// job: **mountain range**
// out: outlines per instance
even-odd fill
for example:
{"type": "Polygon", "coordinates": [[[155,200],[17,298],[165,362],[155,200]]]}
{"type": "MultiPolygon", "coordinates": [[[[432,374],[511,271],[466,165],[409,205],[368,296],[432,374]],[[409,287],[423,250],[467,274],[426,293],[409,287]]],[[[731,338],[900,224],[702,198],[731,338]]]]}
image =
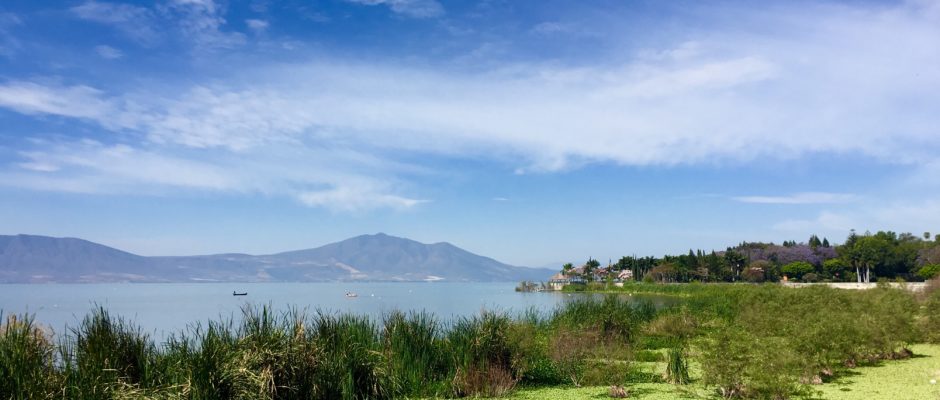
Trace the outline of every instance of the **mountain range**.
{"type": "Polygon", "coordinates": [[[556,271],[548,269],[530,268],[507,265],[490,258],[474,254],[445,242],[428,244],[380,233],[360,236],[315,248],[267,255],[223,254],[196,256],[168,256],[150,257],[137,255],[81,239],[26,235],[0,235],[0,283],[85,283],[108,282],[305,282],[328,281],[447,281],[470,282],[544,280],[556,271]]]}

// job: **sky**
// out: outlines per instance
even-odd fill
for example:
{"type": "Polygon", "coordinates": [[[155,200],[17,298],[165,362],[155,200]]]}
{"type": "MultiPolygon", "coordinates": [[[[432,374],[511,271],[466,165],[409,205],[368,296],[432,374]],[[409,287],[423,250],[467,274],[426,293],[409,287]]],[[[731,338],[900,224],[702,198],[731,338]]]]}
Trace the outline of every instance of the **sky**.
{"type": "Polygon", "coordinates": [[[940,232],[940,1],[615,1],[261,0],[51,1],[11,0],[0,3],[0,233],[79,237],[143,255],[182,255],[239,252],[262,254],[314,247],[362,234],[382,232],[430,243],[445,241],[514,265],[539,266],[598,259],[720,249],[745,241],[804,241],[813,233],[839,243],[852,231],[940,232]]]}

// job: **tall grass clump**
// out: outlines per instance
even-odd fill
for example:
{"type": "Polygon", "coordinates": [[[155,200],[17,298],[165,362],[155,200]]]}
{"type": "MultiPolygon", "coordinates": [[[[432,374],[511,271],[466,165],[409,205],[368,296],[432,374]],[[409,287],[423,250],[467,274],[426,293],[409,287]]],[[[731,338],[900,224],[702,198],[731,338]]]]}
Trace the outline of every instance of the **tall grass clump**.
{"type": "Polygon", "coordinates": [[[314,339],[318,359],[312,371],[314,375],[314,398],[323,399],[380,399],[392,397],[397,391],[388,369],[386,360],[374,323],[367,317],[346,314],[336,315],[318,312],[312,325],[314,339]]]}
{"type": "Polygon", "coordinates": [[[664,378],[667,382],[678,385],[683,385],[689,383],[690,380],[688,363],[685,354],[684,348],[680,346],[677,346],[669,349],[667,356],[667,366],[664,378]]]}
{"type": "Polygon", "coordinates": [[[603,338],[627,343],[631,343],[640,326],[654,318],[656,313],[655,308],[651,303],[645,302],[635,305],[629,301],[617,295],[607,295],[600,301],[590,298],[577,299],[566,303],[558,309],[553,317],[553,322],[558,326],[570,329],[583,330],[593,330],[600,334],[603,338]]]}
{"type": "Polygon", "coordinates": [[[398,394],[411,397],[438,397],[450,394],[450,376],[453,370],[447,360],[447,347],[442,335],[442,326],[434,316],[426,312],[409,312],[394,311],[385,315],[383,320],[382,337],[385,357],[388,361],[388,371],[390,378],[397,383],[398,394]]]}
{"type": "Polygon", "coordinates": [[[64,364],[65,385],[64,393],[67,398],[98,399],[109,399],[122,390],[157,386],[161,383],[159,373],[156,367],[157,350],[149,336],[133,323],[120,317],[113,317],[102,307],[98,307],[82,321],[78,327],[72,329],[60,347],[60,356],[64,364]]]}
{"type": "Polygon", "coordinates": [[[514,355],[510,338],[511,319],[506,315],[493,312],[484,312],[477,316],[459,318],[451,327],[447,335],[448,347],[455,370],[453,381],[453,396],[471,396],[500,397],[509,393],[517,384],[521,375],[520,371],[514,368],[514,355]]]}
{"type": "Polygon", "coordinates": [[[15,315],[10,315],[4,318],[0,312],[0,399],[50,399],[56,397],[56,386],[59,377],[54,366],[54,354],[55,348],[48,336],[39,327],[35,325],[32,317],[28,315],[19,316],[15,315]]]}

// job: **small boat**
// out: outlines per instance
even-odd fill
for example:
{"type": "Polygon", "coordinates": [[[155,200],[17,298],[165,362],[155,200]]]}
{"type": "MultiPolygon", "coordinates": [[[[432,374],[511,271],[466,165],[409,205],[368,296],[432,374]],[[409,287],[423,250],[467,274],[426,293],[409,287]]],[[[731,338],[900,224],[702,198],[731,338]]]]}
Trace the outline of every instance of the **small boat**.
{"type": "Polygon", "coordinates": [[[345,297],[349,298],[353,298],[358,297],[358,294],[357,294],[353,292],[346,292],[345,297]]]}
{"type": "Polygon", "coordinates": [[[235,296],[246,296],[247,294],[247,292],[240,293],[233,291],[232,295],[235,296]]]}

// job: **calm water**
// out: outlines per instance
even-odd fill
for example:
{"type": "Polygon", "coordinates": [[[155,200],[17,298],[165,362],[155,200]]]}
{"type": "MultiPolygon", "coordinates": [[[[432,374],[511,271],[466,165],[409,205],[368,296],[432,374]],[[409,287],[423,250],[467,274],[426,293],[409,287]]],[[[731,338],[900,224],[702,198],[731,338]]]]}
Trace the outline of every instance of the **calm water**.
{"type": "MultiPolygon", "coordinates": [[[[37,321],[60,333],[68,326],[74,326],[98,303],[114,314],[131,318],[145,330],[159,337],[184,329],[193,322],[240,316],[240,307],[246,304],[270,304],[280,311],[292,307],[350,312],[377,317],[390,310],[427,310],[443,319],[479,313],[482,309],[518,312],[531,308],[548,311],[560,303],[586,294],[538,293],[516,293],[514,283],[290,283],[96,284],[0,285],[0,309],[6,314],[27,312],[35,315],[37,321]],[[357,298],[345,298],[347,290],[359,294],[357,298]],[[248,296],[232,296],[232,291],[247,292],[248,296]]],[[[660,306],[676,301],[667,297],[647,296],[631,296],[638,301],[646,298],[660,306]]]]}

